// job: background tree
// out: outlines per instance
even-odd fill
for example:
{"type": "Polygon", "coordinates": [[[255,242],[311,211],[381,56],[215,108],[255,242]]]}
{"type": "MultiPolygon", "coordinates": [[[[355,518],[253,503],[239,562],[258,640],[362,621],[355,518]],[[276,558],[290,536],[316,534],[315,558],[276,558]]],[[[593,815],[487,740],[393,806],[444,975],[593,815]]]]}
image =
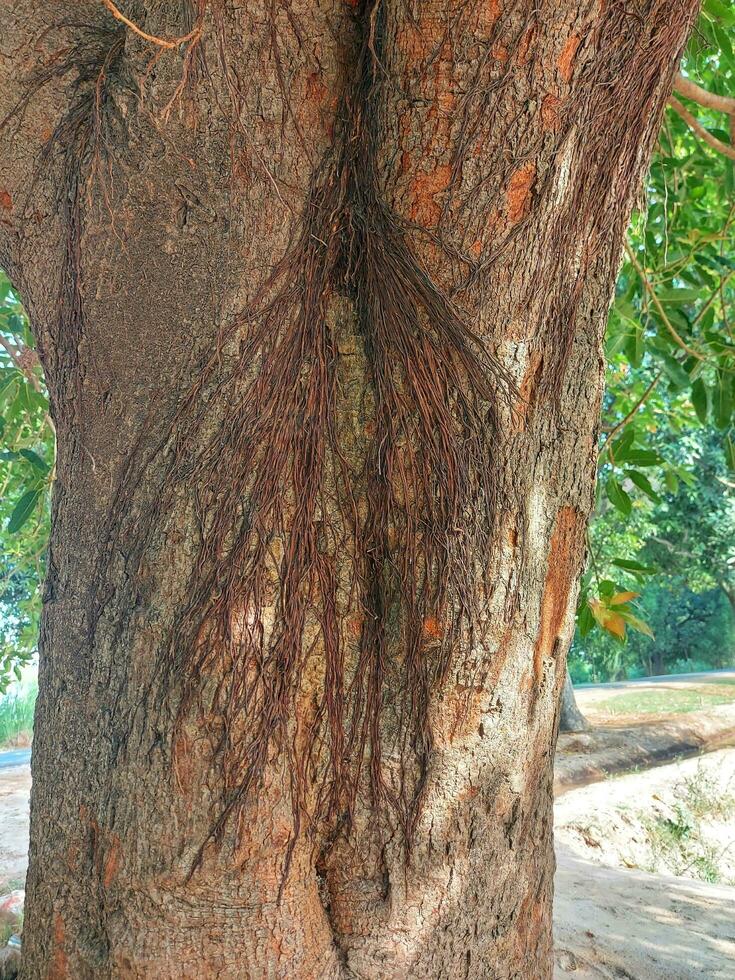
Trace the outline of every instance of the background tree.
{"type": "Polygon", "coordinates": [[[49,502],[54,454],[53,432],[44,382],[27,317],[5,274],[0,269],[0,446],[0,554],[0,692],[4,692],[11,680],[36,653],[40,610],[40,584],[43,578],[49,531],[49,502]]]}
{"type": "MultiPolygon", "coordinates": [[[[733,125],[735,66],[730,38],[735,18],[729,7],[707,3],[685,56],[648,179],[645,208],[633,223],[607,331],[608,376],[603,418],[597,509],[591,530],[592,564],[584,578],[579,609],[579,631],[570,663],[577,679],[609,679],[650,669],[651,661],[677,669],[678,656],[665,657],[666,642],[660,628],[653,631],[660,640],[645,635],[647,618],[653,615],[659,625],[677,618],[677,602],[688,604],[730,569],[735,559],[731,532],[733,519],[732,474],[734,464],[732,416],[734,373],[732,319],[735,242],[733,224],[733,125]],[[614,595],[645,591],[641,606],[629,601],[621,618],[608,603],[614,595]],[[666,555],[655,540],[670,535],[666,555]],[[630,627],[644,629],[643,635],[630,636],[630,627]],[[613,624],[606,637],[595,630],[613,624]]],[[[720,632],[712,667],[732,657],[732,627],[716,601],[703,603],[712,612],[711,630],[720,632]]],[[[706,630],[700,630],[691,655],[707,649],[706,630]]]]}
{"type": "Polygon", "coordinates": [[[2,13],[13,47],[0,62],[3,176],[0,258],[26,303],[41,351],[59,443],[42,629],[24,971],[29,976],[179,976],[183,974],[338,976],[550,976],[551,845],[550,794],[553,736],[592,496],[603,369],[601,342],[625,229],[697,4],[648,1],[632,12],[614,5],[425,3],[417,13],[393,2],[130,4],[88,0],[55,17],[43,4],[15,3],[2,13]]]}

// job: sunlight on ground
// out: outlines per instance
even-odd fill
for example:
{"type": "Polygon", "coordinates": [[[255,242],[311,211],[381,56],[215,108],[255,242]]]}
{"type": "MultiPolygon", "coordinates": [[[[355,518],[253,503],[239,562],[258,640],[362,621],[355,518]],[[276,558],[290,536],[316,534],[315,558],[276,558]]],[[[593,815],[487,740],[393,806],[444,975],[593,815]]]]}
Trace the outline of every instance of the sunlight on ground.
{"type": "Polygon", "coordinates": [[[735,702],[735,683],[723,683],[679,689],[673,689],[661,685],[661,689],[647,689],[640,691],[623,692],[598,702],[594,706],[594,713],[620,716],[686,713],[720,705],[735,702]]]}

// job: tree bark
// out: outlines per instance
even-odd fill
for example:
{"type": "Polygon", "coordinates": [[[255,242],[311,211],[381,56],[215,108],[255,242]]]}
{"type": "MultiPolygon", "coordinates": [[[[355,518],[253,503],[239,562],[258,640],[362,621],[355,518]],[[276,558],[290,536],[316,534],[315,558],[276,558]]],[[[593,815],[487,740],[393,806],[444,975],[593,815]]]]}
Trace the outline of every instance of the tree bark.
{"type": "Polygon", "coordinates": [[[551,977],[551,777],[557,715],[595,476],[604,328],[627,224],[697,3],[642,0],[631,10],[609,3],[392,2],[110,3],[2,4],[0,256],[31,313],[51,395],[58,453],[34,743],[30,862],[22,971],[25,977],[551,977]],[[465,325],[479,338],[488,374],[478,379],[465,325]],[[478,404],[493,433],[487,447],[474,423],[478,404]]]}
{"type": "Polygon", "coordinates": [[[559,731],[568,733],[586,731],[590,726],[577,704],[571,677],[567,668],[561,694],[559,725],[559,731]]]}

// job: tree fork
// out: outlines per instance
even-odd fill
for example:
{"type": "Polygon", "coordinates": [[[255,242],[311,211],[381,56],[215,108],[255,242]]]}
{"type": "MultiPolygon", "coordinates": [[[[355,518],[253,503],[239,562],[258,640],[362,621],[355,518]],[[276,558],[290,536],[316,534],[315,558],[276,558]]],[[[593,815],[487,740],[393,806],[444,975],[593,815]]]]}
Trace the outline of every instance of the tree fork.
{"type": "Polygon", "coordinates": [[[39,340],[58,432],[58,474],[43,622],[23,971],[26,977],[219,977],[551,976],[551,765],[557,712],[594,480],[604,325],[627,221],[697,5],[647,0],[632,10],[599,3],[392,3],[281,3],[115,4],[82,0],[54,22],[45,5],[15,3],[3,14],[18,49],[0,59],[3,172],[0,255],[25,299],[39,340]],[[67,152],[82,121],[92,141],[86,155],[67,152]]]}

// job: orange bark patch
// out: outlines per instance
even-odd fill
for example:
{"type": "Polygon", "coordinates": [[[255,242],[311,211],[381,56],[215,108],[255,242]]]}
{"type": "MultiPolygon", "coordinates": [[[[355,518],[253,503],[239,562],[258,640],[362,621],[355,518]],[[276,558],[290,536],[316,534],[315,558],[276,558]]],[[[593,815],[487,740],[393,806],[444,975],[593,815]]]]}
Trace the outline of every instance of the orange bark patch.
{"type": "Polygon", "coordinates": [[[405,29],[400,32],[397,38],[397,46],[404,54],[408,63],[420,62],[428,58],[445,39],[447,26],[444,18],[434,9],[434,5],[423,4],[417,19],[409,21],[405,29]]]}
{"type": "Polygon", "coordinates": [[[581,40],[579,36],[574,34],[570,36],[565,44],[557,63],[558,69],[563,79],[568,83],[571,79],[574,66],[575,56],[581,40]]]}
{"type": "Polygon", "coordinates": [[[557,130],[559,123],[559,108],[561,104],[561,99],[557,96],[550,93],[544,99],[541,105],[541,117],[544,130],[557,130]]]}
{"type": "Polygon", "coordinates": [[[55,912],[53,918],[53,943],[51,959],[46,977],[46,980],[64,980],[69,976],[68,969],[68,961],[64,946],[65,942],[65,926],[61,913],[55,912]]]}
{"type": "Polygon", "coordinates": [[[450,164],[442,164],[429,173],[419,173],[412,183],[411,194],[414,202],[411,209],[411,220],[426,227],[435,227],[441,217],[441,205],[435,198],[447,189],[451,179],[452,169],[450,164]]]}
{"type": "Polygon", "coordinates": [[[520,907],[518,918],[519,943],[523,948],[535,952],[543,942],[543,937],[550,908],[548,900],[543,897],[539,898],[535,884],[527,893],[520,907]]]}
{"type": "Polygon", "coordinates": [[[437,618],[433,616],[428,616],[423,623],[423,634],[425,638],[432,640],[437,640],[441,638],[443,632],[442,627],[437,618]]]}
{"type": "Polygon", "coordinates": [[[304,81],[304,97],[300,101],[297,111],[300,123],[304,128],[304,136],[308,139],[310,129],[314,127],[330,129],[333,125],[335,105],[334,100],[329,98],[329,92],[319,72],[311,72],[304,81]]]}
{"type": "Polygon", "coordinates": [[[313,72],[307,77],[306,92],[307,98],[311,101],[318,103],[322,103],[327,95],[327,89],[320,76],[317,72],[313,72]]]}
{"type": "MultiPolygon", "coordinates": [[[[435,103],[435,107],[439,114],[450,115],[453,111],[456,105],[456,98],[453,92],[446,88],[442,88],[437,95],[435,103]]],[[[443,77],[437,79],[438,81],[450,83],[449,72],[445,71],[443,77]]],[[[451,62],[443,62],[442,65],[446,67],[447,65],[451,68],[451,62]]]]}
{"type": "Polygon", "coordinates": [[[515,424],[514,431],[523,431],[530,411],[534,402],[534,396],[540,379],[543,366],[543,357],[540,352],[536,351],[530,355],[527,367],[519,389],[519,398],[515,408],[514,418],[515,424]]]}
{"type": "Polygon", "coordinates": [[[550,656],[563,627],[568,607],[572,582],[577,573],[580,532],[582,525],[579,513],[575,508],[567,506],[559,509],[550,542],[547,569],[541,606],[540,625],[534,651],[534,675],[537,686],[541,679],[544,658],[550,656]]]}
{"type": "Polygon", "coordinates": [[[363,627],[364,617],[360,615],[352,615],[347,622],[347,633],[354,638],[359,638],[363,627]]]}
{"type": "Polygon", "coordinates": [[[536,167],[533,162],[529,162],[515,172],[510,179],[506,196],[506,209],[508,219],[513,223],[517,222],[526,212],[536,171],[536,167]]]}
{"type": "Polygon", "coordinates": [[[485,32],[489,32],[493,27],[500,15],[502,9],[500,0],[482,0],[479,6],[477,26],[479,31],[485,32]]]}
{"type": "Polygon", "coordinates": [[[104,863],[102,881],[106,890],[110,887],[117,875],[121,864],[121,851],[120,840],[117,834],[112,834],[109,848],[104,863]]]}
{"type": "Polygon", "coordinates": [[[469,250],[475,257],[479,257],[482,252],[483,247],[482,245],[482,241],[478,239],[471,245],[469,250]]]}
{"type": "Polygon", "coordinates": [[[12,202],[12,198],[10,194],[7,190],[2,190],[0,193],[0,205],[3,209],[8,211],[12,210],[13,205],[12,202]]]}
{"type": "Polygon", "coordinates": [[[505,45],[498,43],[493,46],[491,50],[492,56],[498,61],[505,63],[508,59],[508,50],[505,45]]]}
{"type": "Polygon", "coordinates": [[[517,61],[520,66],[522,66],[526,64],[528,60],[531,46],[535,32],[535,26],[531,25],[526,30],[519,44],[517,56],[517,61]]]}

